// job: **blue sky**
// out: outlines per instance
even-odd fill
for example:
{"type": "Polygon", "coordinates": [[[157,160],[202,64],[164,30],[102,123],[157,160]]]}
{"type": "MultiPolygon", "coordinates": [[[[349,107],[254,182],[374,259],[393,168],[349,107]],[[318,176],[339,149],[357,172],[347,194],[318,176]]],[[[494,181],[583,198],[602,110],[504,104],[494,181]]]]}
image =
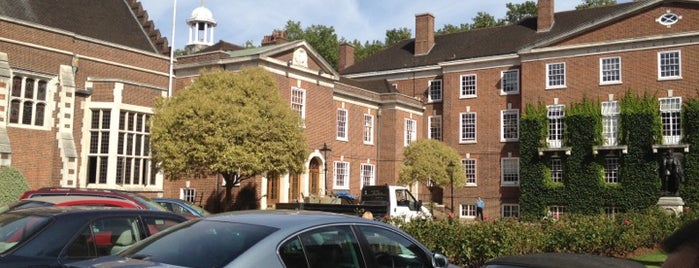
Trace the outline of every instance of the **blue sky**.
{"type": "MultiPolygon", "coordinates": [[[[140,0],[143,6],[163,36],[167,38],[172,46],[173,4],[177,3],[175,25],[175,49],[183,48],[187,44],[188,32],[186,20],[195,8],[203,5],[211,10],[217,23],[214,33],[214,41],[222,40],[242,46],[248,40],[258,46],[264,35],[270,35],[274,29],[282,29],[289,20],[301,22],[302,29],[314,24],[332,26],[339,38],[364,41],[379,40],[384,42],[386,30],[405,27],[411,29],[414,35],[414,18],[417,13],[432,13],[435,17],[435,28],[439,29],[446,24],[460,25],[462,23],[471,23],[477,12],[487,12],[496,18],[504,18],[506,11],[506,3],[524,3],[519,0],[298,0],[294,1],[284,0],[205,0],[140,0]]],[[[584,0],[556,0],[554,6],[557,12],[571,10],[584,0]]],[[[630,0],[618,0],[619,3],[632,1],[630,0]]]]}

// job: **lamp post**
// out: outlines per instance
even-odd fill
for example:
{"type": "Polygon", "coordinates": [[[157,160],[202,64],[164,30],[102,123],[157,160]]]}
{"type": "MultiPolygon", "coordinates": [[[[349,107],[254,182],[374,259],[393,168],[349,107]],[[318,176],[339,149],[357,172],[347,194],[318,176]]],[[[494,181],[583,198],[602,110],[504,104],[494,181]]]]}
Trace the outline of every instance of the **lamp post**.
{"type": "Polygon", "coordinates": [[[450,172],[450,179],[451,197],[451,208],[452,216],[454,213],[454,175],[453,177],[454,169],[455,165],[453,161],[450,161],[449,165],[448,163],[448,167],[450,172]]]}
{"type": "Polygon", "coordinates": [[[327,196],[328,192],[328,188],[327,171],[328,171],[327,164],[327,152],[331,151],[331,150],[327,145],[325,142],[320,150],[323,154],[324,158],[324,173],[325,189],[325,193],[327,196]]]}

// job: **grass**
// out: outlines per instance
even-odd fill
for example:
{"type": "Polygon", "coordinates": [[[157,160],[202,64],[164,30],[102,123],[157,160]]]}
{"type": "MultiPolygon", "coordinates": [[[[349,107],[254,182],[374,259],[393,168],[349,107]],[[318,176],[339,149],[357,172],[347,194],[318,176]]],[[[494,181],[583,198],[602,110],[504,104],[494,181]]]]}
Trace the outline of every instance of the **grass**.
{"type": "Polygon", "coordinates": [[[631,258],[631,260],[633,260],[641,263],[647,267],[650,268],[657,268],[661,267],[666,258],[665,254],[659,251],[655,252],[631,258]]]}

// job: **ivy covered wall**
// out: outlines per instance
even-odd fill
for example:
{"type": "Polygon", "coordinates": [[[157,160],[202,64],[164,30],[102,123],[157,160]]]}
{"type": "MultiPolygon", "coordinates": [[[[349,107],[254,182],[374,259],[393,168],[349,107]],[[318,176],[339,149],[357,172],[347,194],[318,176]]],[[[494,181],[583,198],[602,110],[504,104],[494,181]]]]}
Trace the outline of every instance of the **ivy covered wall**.
{"type": "MultiPolygon", "coordinates": [[[[585,99],[579,103],[566,105],[565,128],[563,146],[567,151],[538,153],[545,147],[548,130],[547,108],[543,104],[527,106],[521,120],[520,151],[520,208],[523,219],[538,219],[545,216],[550,206],[565,206],[565,213],[596,214],[604,213],[605,208],[613,207],[620,211],[633,211],[647,208],[656,204],[660,195],[660,178],[658,172],[660,153],[653,153],[653,145],[662,141],[658,98],[654,96],[637,96],[628,93],[620,102],[619,146],[625,146],[625,151],[617,147],[610,149],[603,147],[594,153],[593,147],[602,145],[602,118],[599,104],[585,99]],[[604,176],[605,159],[610,152],[618,157],[618,183],[606,183],[604,176]],[[550,160],[555,155],[563,160],[563,176],[561,182],[554,182],[551,175],[550,160]]],[[[689,153],[685,153],[685,167],[686,181],[680,185],[680,195],[688,206],[695,206],[699,200],[699,129],[699,102],[695,100],[683,100],[682,120],[684,137],[682,143],[689,144],[689,153]]]]}

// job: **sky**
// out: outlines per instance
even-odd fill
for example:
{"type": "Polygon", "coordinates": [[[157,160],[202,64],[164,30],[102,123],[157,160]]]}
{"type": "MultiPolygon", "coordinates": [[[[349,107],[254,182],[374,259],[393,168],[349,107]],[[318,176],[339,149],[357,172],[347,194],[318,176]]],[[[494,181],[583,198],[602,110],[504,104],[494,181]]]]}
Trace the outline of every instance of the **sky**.
{"type": "MultiPolygon", "coordinates": [[[[276,29],[283,29],[287,21],[301,22],[302,30],[312,25],[321,25],[333,27],[338,37],[351,41],[356,39],[361,42],[377,40],[384,42],[386,30],[398,28],[409,28],[414,35],[415,14],[431,13],[435,18],[435,31],[446,24],[458,25],[471,22],[478,12],[485,12],[498,19],[506,17],[506,3],[522,3],[526,0],[293,0],[153,0],[141,0],[142,5],[157,28],[175,49],[182,49],[187,44],[189,32],[186,22],[194,9],[202,5],[211,10],[217,25],[214,29],[214,42],[221,40],[243,46],[247,40],[258,46],[265,35],[270,35],[276,29]],[[174,45],[172,41],[173,12],[177,15],[174,21],[175,31],[174,45]]],[[[556,12],[575,9],[584,0],[556,0],[554,6],[556,12]]],[[[617,0],[618,4],[632,0],[617,0]]]]}

